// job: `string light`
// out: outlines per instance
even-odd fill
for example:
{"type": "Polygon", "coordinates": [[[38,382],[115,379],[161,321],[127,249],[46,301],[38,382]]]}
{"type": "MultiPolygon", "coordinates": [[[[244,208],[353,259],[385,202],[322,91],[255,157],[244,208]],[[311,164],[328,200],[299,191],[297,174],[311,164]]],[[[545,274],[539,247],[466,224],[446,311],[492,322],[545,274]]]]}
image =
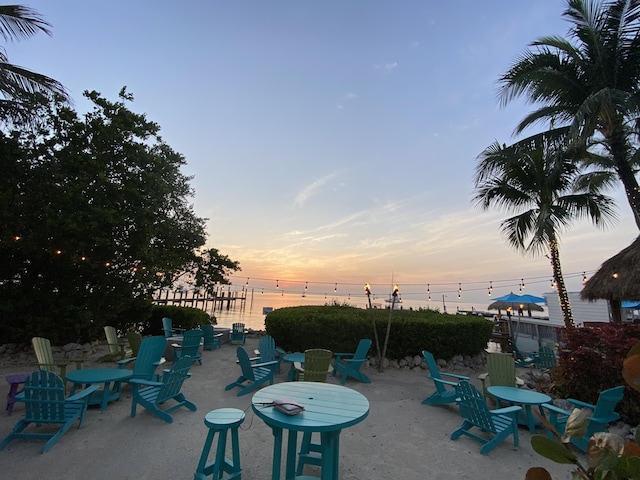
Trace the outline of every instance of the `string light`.
{"type": "Polygon", "coordinates": [[[521,279],[521,290],[524,290],[525,288],[525,286],[524,279],[521,279]]]}
{"type": "Polygon", "coordinates": [[[304,288],[305,292],[308,290],[308,282],[305,282],[305,290],[304,288]]]}
{"type": "Polygon", "coordinates": [[[279,287],[279,280],[276,280],[276,291],[279,287]]]}
{"type": "Polygon", "coordinates": [[[583,285],[587,283],[588,281],[586,274],[586,272],[583,272],[583,277],[582,281],[583,285]]]}
{"type": "Polygon", "coordinates": [[[249,283],[249,278],[248,276],[245,284],[245,287],[248,287],[249,283]]]}
{"type": "Polygon", "coordinates": [[[337,291],[337,283],[335,283],[334,292],[335,294],[337,291]]]}
{"type": "Polygon", "coordinates": [[[458,299],[462,298],[461,297],[462,290],[461,285],[461,283],[459,283],[458,294],[458,299]]]}
{"type": "Polygon", "coordinates": [[[614,279],[617,279],[619,276],[617,272],[614,272],[612,276],[614,279]]]}
{"type": "Polygon", "coordinates": [[[490,281],[490,286],[488,288],[488,296],[491,297],[493,288],[492,283],[492,281],[490,281]]]}

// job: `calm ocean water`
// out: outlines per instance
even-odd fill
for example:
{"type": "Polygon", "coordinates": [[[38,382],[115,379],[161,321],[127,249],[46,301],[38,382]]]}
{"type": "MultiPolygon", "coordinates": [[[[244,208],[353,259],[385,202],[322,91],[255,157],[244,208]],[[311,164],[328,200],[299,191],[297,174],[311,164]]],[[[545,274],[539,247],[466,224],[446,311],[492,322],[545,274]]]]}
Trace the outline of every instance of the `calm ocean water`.
{"type": "MultiPolygon", "coordinates": [[[[264,323],[265,315],[262,310],[269,307],[274,309],[293,306],[309,305],[346,304],[360,308],[366,308],[367,300],[364,295],[353,296],[347,295],[338,296],[315,294],[308,294],[304,295],[293,293],[265,293],[249,291],[245,302],[236,301],[234,306],[228,307],[218,304],[215,310],[208,309],[208,313],[215,315],[218,327],[230,327],[234,323],[244,323],[247,328],[255,330],[264,330],[264,323]]],[[[410,299],[404,297],[399,307],[405,309],[431,308],[443,311],[443,301],[410,299]]],[[[448,313],[454,313],[458,310],[485,310],[489,302],[468,303],[448,300],[445,305],[448,313]]],[[[384,298],[372,298],[372,304],[378,308],[385,308],[389,305],[384,298]]]]}

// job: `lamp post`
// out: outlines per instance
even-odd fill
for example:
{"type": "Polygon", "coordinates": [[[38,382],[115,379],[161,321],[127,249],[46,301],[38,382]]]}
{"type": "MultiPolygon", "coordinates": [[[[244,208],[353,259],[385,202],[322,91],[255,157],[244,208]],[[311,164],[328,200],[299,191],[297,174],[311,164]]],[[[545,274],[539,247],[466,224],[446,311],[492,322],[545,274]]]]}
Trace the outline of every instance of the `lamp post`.
{"type": "Polygon", "coordinates": [[[388,342],[393,313],[397,297],[398,297],[399,289],[397,284],[394,284],[392,292],[392,299],[391,308],[389,314],[384,344],[383,349],[380,360],[380,372],[384,371],[383,370],[382,363],[385,357],[388,344],[388,342]]]}
{"type": "Polygon", "coordinates": [[[376,346],[376,351],[378,359],[378,367],[380,372],[382,372],[382,359],[380,349],[376,323],[371,300],[371,290],[369,284],[366,284],[364,287],[365,293],[368,299],[368,307],[370,311],[370,315],[372,323],[374,333],[374,337],[376,346]]]}

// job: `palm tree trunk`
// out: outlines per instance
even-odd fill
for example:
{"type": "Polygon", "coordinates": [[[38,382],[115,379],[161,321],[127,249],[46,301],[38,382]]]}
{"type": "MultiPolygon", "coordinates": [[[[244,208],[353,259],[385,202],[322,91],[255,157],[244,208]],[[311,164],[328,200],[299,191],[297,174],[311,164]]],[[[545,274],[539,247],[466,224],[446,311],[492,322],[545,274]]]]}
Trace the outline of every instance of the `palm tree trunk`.
{"type": "Polygon", "coordinates": [[[626,196],[633,213],[636,224],[640,230],[640,186],[629,163],[629,152],[622,131],[612,135],[608,140],[612,156],[614,160],[616,172],[625,189],[626,196]]]}
{"type": "Polygon", "coordinates": [[[571,306],[569,301],[568,294],[562,273],[557,241],[554,237],[549,243],[549,247],[553,272],[553,277],[557,287],[559,302],[564,322],[566,328],[574,328],[575,326],[572,314],[571,306]]]}

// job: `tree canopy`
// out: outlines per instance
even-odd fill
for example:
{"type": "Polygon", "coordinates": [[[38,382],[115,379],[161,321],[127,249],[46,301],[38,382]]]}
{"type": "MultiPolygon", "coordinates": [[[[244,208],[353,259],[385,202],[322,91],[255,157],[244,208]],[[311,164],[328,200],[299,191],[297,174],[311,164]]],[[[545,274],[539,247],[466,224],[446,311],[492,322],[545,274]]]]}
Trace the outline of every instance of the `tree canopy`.
{"type": "Polygon", "coordinates": [[[194,192],[189,184],[190,178],[180,172],[186,160],[161,139],[160,126],[126,107],[134,98],[123,88],[117,101],[109,101],[96,91],[84,93],[93,104],[93,110],[81,116],[69,106],[53,101],[35,105],[39,126],[28,125],[0,133],[0,168],[5,174],[0,181],[0,196],[3,206],[0,215],[0,285],[0,313],[2,334],[18,340],[37,335],[47,336],[55,342],[85,340],[92,337],[104,324],[119,325],[126,319],[145,314],[153,291],[170,285],[186,271],[191,278],[224,283],[226,274],[240,267],[213,248],[200,253],[205,243],[205,219],[198,217],[189,201],[194,192]]]}

